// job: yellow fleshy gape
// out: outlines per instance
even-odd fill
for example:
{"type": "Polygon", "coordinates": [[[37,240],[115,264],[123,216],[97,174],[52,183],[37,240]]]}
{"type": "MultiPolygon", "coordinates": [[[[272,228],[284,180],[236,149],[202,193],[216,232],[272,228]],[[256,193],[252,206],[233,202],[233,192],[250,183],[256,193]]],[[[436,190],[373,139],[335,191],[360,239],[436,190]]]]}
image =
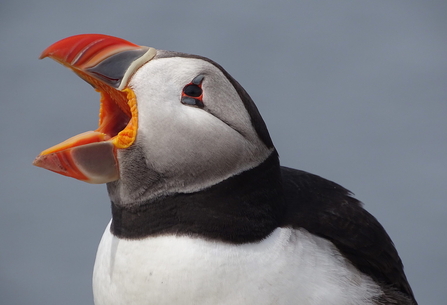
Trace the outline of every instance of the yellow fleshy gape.
{"type": "Polygon", "coordinates": [[[127,103],[129,107],[131,115],[130,121],[124,129],[118,133],[118,135],[112,139],[114,146],[119,149],[123,149],[128,147],[133,144],[136,138],[138,126],[138,113],[137,106],[136,97],[133,91],[129,88],[126,88],[122,91],[127,93],[127,103]]]}

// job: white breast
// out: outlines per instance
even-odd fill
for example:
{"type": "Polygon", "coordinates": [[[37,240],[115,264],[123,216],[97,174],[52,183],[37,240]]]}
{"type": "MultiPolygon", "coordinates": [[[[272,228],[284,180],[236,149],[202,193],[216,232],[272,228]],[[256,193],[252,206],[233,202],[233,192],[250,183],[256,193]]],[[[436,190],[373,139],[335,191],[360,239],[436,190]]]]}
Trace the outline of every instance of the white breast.
{"type": "Polygon", "coordinates": [[[380,289],[371,279],[358,271],[344,259],[332,244],[303,230],[295,230],[284,228],[278,228],[267,238],[259,243],[239,245],[233,245],[188,237],[164,236],[135,240],[118,239],[110,233],[109,225],[106,229],[98,249],[93,277],[93,285],[95,305],[105,305],[180,304],[184,305],[255,304],[259,305],[302,304],[344,304],[373,304],[371,299],[380,294],[380,289]]]}

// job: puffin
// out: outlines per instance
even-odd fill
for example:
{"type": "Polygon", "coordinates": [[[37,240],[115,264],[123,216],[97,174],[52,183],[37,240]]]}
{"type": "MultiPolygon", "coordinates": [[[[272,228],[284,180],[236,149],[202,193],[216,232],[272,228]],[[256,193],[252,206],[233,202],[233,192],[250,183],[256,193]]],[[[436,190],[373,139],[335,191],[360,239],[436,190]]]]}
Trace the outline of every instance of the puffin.
{"type": "Polygon", "coordinates": [[[116,37],[99,34],[81,34],[62,39],[44,50],[40,58],[49,57],[72,70],[100,93],[99,125],[96,130],[83,133],[45,150],[36,157],[33,164],[60,174],[90,183],[106,184],[111,203],[112,218],[105,230],[98,248],[93,273],[93,297],[95,305],[148,305],[155,304],[210,305],[301,305],[418,304],[405,275],[402,262],[389,236],[379,223],[346,188],[311,173],[282,166],[266,126],[255,104],[241,85],[217,63],[205,57],[138,45],[116,37]]]}

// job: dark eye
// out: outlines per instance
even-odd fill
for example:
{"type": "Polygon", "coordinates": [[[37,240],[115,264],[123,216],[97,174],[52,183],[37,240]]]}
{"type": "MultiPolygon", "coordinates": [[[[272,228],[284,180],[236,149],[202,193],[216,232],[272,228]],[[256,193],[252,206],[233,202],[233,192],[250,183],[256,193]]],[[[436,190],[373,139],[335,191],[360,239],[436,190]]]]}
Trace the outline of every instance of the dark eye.
{"type": "Polygon", "coordinates": [[[203,99],[203,91],[201,87],[203,79],[204,79],[204,75],[199,75],[193,79],[191,83],[187,84],[183,89],[181,98],[181,102],[186,105],[195,106],[201,108],[205,107],[204,106],[202,99],[203,99]]]}
{"type": "Polygon", "coordinates": [[[184,95],[191,97],[200,97],[202,94],[202,87],[201,89],[198,85],[192,84],[188,84],[190,85],[185,86],[183,90],[184,95]]]}

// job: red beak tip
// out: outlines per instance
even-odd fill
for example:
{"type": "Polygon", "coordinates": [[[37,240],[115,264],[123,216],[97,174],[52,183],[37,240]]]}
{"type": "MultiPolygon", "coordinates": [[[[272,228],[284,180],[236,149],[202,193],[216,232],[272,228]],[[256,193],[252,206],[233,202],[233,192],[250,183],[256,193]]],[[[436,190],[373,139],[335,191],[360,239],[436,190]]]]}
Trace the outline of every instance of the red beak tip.
{"type": "Polygon", "coordinates": [[[46,168],[45,163],[45,162],[47,158],[45,155],[39,155],[33,160],[32,164],[35,166],[43,168],[46,168]]]}
{"type": "Polygon", "coordinates": [[[32,164],[35,166],[39,166],[39,162],[41,158],[41,155],[39,155],[33,160],[32,164]]]}

